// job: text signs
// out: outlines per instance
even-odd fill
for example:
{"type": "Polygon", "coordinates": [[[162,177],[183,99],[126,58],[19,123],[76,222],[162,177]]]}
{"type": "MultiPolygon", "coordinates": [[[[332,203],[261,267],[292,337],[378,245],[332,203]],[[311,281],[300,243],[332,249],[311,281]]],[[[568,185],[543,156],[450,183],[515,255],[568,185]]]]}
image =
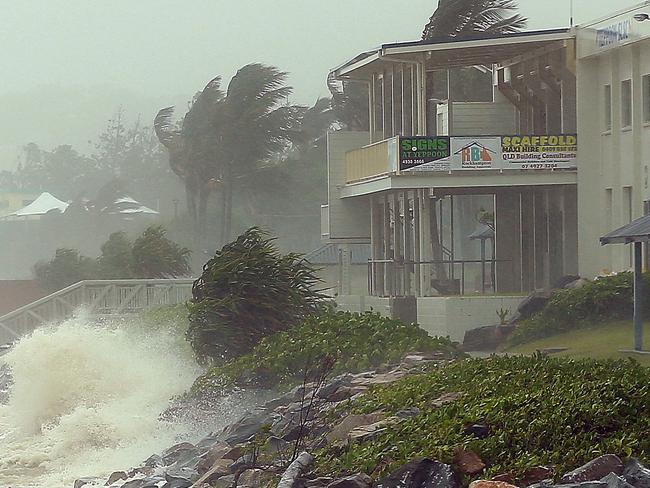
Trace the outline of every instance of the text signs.
{"type": "Polygon", "coordinates": [[[546,169],[573,168],[577,167],[577,136],[573,133],[563,135],[540,135],[506,136],[502,137],[502,155],[504,163],[503,169],[546,169]]]}
{"type": "Polygon", "coordinates": [[[400,171],[408,171],[412,170],[425,171],[442,171],[449,170],[450,142],[450,137],[442,136],[444,137],[420,137],[400,138],[399,163],[400,171]]]}
{"type": "Polygon", "coordinates": [[[399,162],[400,172],[425,172],[491,170],[535,170],[577,168],[577,136],[573,134],[559,134],[557,135],[515,135],[484,137],[420,137],[400,138],[399,162]]]}

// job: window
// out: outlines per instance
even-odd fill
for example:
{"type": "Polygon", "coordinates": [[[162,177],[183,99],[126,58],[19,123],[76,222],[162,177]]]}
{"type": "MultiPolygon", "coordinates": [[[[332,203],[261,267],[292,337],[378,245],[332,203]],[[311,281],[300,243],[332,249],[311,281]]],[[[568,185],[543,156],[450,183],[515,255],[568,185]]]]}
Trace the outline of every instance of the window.
{"type": "Polygon", "coordinates": [[[611,85],[604,85],[604,114],[605,118],[604,121],[605,127],[605,131],[610,131],[612,128],[612,96],[611,85]]]}
{"type": "Polygon", "coordinates": [[[627,128],[632,126],[632,80],[624,80],[621,84],[621,128],[627,128]]]}
{"type": "Polygon", "coordinates": [[[650,74],[642,76],[643,101],[643,117],[644,123],[650,123],[650,74]]]}

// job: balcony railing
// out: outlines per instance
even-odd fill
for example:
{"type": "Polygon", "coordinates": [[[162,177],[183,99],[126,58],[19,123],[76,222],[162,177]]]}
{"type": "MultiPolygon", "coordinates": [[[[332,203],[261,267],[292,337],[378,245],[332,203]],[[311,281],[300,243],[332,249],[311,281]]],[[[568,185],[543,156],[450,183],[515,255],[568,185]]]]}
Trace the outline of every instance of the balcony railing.
{"type": "Polygon", "coordinates": [[[376,143],[351,151],[346,154],[346,182],[350,183],[395,172],[398,170],[398,138],[396,137],[376,143]]]}

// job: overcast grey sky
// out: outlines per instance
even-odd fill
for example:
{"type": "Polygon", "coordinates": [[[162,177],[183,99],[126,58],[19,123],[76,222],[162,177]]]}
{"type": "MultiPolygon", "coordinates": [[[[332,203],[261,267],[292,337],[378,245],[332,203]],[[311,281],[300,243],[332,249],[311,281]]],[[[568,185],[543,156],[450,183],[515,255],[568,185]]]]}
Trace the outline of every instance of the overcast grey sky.
{"type": "MultiPolygon", "coordinates": [[[[158,108],[170,104],[182,104],[217,73],[229,78],[242,65],[256,61],[275,65],[291,73],[290,82],[295,88],[294,101],[307,104],[328,93],[324,81],[328,70],[363,50],[385,42],[416,39],[437,3],[433,0],[115,0],[108,1],[90,0],[0,0],[2,27],[0,31],[2,78],[0,85],[0,167],[13,165],[17,148],[32,140],[47,147],[69,142],[85,153],[92,149],[88,143],[120,104],[132,119],[139,114],[148,122],[158,108]]],[[[569,0],[519,0],[521,12],[530,18],[529,29],[567,26],[569,22],[569,0]]],[[[576,21],[583,22],[639,2],[619,0],[575,0],[576,21]]]]}

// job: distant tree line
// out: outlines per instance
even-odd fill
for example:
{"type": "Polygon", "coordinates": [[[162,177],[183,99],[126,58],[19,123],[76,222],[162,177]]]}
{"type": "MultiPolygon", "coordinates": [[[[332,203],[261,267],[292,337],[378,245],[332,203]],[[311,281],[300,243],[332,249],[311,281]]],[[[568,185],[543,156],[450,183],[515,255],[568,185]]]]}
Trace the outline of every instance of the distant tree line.
{"type": "Polygon", "coordinates": [[[34,274],[43,287],[50,291],[55,291],[84,280],[119,279],[160,279],[190,276],[190,250],[179,245],[167,238],[165,228],[156,225],[149,227],[132,242],[124,232],[118,232],[111,234],[108,240],[101,248],[101,255],[95,259],[81,255],[78,250],[66,248],[57,249],[54,257],[50,261],[37,263],[34,268],[34,274]]]}

